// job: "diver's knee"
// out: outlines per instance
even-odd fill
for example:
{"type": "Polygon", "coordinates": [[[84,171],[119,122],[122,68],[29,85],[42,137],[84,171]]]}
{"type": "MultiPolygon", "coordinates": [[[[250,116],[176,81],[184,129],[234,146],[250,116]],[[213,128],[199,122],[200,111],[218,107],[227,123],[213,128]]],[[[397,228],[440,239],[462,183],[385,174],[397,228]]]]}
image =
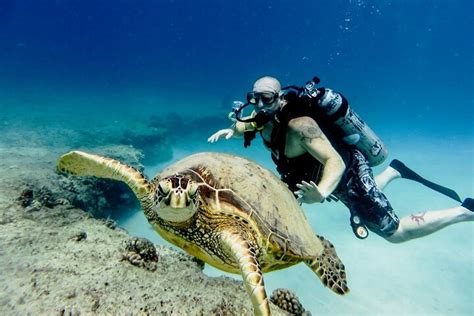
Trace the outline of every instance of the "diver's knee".
{"type": "Polygon", "coordinates": [[[399,244],[415,238],[412,231],[404,229],[402,224],[398,222],[398,224],[391,234],[384,236],[385,240],[391,243],[395,244],[399,244]]]}
{"type": "Polygon", "coordinates": [[[408,239],[405,238],[403,233],[399,231],[401,229],[397,229],[392,235],[383,236],[385,240],[391,243],[395,244],[399,244],[404,242],[408,239]]]}

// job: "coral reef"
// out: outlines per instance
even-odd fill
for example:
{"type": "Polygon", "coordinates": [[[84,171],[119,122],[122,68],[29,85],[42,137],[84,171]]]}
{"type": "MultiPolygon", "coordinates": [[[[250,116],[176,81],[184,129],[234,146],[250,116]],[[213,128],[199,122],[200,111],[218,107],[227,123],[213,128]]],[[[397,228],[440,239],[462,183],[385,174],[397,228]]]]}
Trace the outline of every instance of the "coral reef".
{"type": "Polygon", "coordinates": [[[128,209],[138,207],[138,203],[128,187],[122,183],[118,182],[92,178],[79,179],[71,177],[58,177],[46,186],[37,187],[33,185],[23,188],[18,198],[18,203],[24,207],[30,212],[38,211],[43,208],[52,208],[58,205],[67,205],[80,208],[90,212],[93,216],[98,218],[110,216],[113,210],[128,209]]]}
{"type": "Polygon", "coordinates": [[[151,271],[155,271],[157,268],[157,264],[159,257],[156,248],[152,242],[145,238],[133,237],[125,242],[125,252],[122,252],[121,259],[129,261],[133,265],[142,267],[151,271]]]}
{"type": "Polygon", "coordinates": [[[22,207],[25,207],[27,212],[31,212],[38,211],[44,207],[48,208],[52,208],[57,205],[69,205],[69,200],[62,198],[58,198],[48,187],[44,186],[37,189],[30,186],[30,187],[23,189],[17,199],[19,203],[22,207]]]}
{"type": "Polygon", "coordinates": [[[120,182],[105,179],[85,178],[62,177],[58,179],[56,183],[52,183],[56,190],[55,191],[56,196],[64,201],[68,201],[73,206],[86,210],[98,218],[109,217],[114,210],[128,209],[135,208],[139,206],[133,194],[127,186],[120,182]]]}
{"type": "Polygon", "coordinates": [[[293,315],[304,316],[311,316],[310,312],[305,310],[298,298],[295,294],[288,289],[283,289],[275,289],[272,293],[271,298],[270,296],[270,301],[285,311],[293,315]]]}

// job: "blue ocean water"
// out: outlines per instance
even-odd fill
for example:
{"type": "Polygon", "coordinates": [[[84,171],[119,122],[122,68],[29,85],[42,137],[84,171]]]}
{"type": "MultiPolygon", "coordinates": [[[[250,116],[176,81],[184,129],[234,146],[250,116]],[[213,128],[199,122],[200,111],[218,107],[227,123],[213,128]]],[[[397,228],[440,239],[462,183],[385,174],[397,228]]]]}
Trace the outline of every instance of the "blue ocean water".
{"type": "MultiPolygon", "coordinates": [[[[173,160],[198,151],[225,151],[250,157],[273,170],[270,157],[258,141],[245,151],[238,140],[208,144],[206,140],[210,132],[227,126],[225,118],[234,100],[243,99],[255,79],[264,75],[277,76],[283,85],[302,84],[317,74],[322,80],[322,85],[344,93],[357,113],[373,128],[389,147],[391,158],[399,158],[427,177],[455,189],[463,197],[474,195],[474,21],[472,17],[474,2],[467,0],[399,1],[325,0],[297,3],[290,1],[202,1],[54,0],[1,0],[0,5],[0,119],[1,123],[19,121],[25,125],[74,124],[81,129],[105,125],[113,119],[125,124],[175,113],[180,117],[223,117],[206,124],[185,126],[196,138],[183,137],[173,145],[173,160]]],[[[474,234],[472,224],[459,224],[422,239],[399,245],[389,244],[373,234],[366,241],[359,241],[353,236],[348,223],[348,212],[340,203],[305,206],[306,214],[316,230],[334,243],[348,270],[351,293],[347,298],[334,297],[304,266],[265,275],[268,292],[277,287],[288,287],[296,291],[305,306],[314,313],[376,315],[384,314],[471,315],[474,311],[474,234]]],[[[422,210],[447,208],[458,204],[415,183],[400,180],[387,189],[387,195],[400,217],[422,210]]],[[[159,237],[144,228],[140,213],[117,216],[133,235],[145,234],[158,243],[159,237]]],[[[145,167],[150,176],[170,161],[145,167]]],[[[182,133],[178,120],[175,131],[182,133]]]]}

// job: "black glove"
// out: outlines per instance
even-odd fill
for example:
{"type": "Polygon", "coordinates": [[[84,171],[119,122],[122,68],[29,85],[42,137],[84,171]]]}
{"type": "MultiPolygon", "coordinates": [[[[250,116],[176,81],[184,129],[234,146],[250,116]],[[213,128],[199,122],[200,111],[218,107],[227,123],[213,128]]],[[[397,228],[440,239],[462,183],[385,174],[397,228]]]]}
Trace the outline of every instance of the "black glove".
{"type": "Polygon", "coordinates": [[[247,131],[245,132],[244,133],[244,148],[246,148],[250,146],[253,139],[255,139],[257,131],[247,131]]]}

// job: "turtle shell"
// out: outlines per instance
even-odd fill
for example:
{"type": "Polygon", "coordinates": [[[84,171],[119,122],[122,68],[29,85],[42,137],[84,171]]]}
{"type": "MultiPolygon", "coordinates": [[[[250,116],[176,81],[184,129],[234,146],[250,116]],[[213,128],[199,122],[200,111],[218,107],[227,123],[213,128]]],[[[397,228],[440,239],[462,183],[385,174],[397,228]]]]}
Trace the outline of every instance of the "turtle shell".
{"type": "Polygon", "coordinates": [[[200,188],[200,194],[212,206],[212,211],[219,212],[230,212],[245,219],[256,228],[258,240],[272,252],[282,252],[286,255],[302,258],[310,258],[320,253],[324,249],[322,244],[309,224],[303,211],[292,193],[287,187],[274,173],[251,160],[233,155],[221,153],[207,152],[192,155],[172,164],[155,177],[155,181],[176,174],[189,176],[195,181],[202,184],[200,188]]]}

